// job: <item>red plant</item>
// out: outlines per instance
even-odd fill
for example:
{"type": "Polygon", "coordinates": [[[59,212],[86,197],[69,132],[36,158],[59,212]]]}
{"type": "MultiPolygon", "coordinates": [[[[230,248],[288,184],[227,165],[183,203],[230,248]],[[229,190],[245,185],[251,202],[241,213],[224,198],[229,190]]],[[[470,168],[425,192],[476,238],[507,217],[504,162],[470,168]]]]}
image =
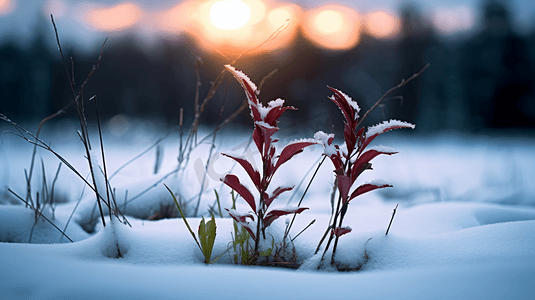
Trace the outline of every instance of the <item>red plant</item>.
{"type": "Polygon", "coordinates": [[[377,156],[382,154],[391,155],[397,153],[395,150],[385,147],[376,147],[366,150],[371,141],[381,134],[394,129],[403,128],[414,128],[415,126],[409,123],[395,120],[386,121],[382,123],[367,128],[363,127],[357,130],[360,124],[358,114],[360,109],[357,103],[344,93],[336,89],[329,87],[335,93],[330,98],[340,109],[345,119],[344,133],[345,145],[348,151],[342,151],[340,146],[333,144],[334,134],[326,134],[320,131],[315,134],[315,138],[325,147],[324,154],[329,157],[333,164],[339,197],[336,209],[333,213],[332,222],[320,242],[316,250],[317,253],[327,233],[330,231],[329,239],[323,254],[324,256],[328,249],[333,238],[335,238],[331,263],[333,263],[339,237],[350,232],[352,228],[346,227],[342,227],[344,217],[347,211],[348,206],[351,200],[367,192],[382,188],[391,187],[391,185],[379,182],[364,183],[356,188],[351,192],[351,188],[361,173],[367,170],[371,169],[370,161],[377,156]]]}
{"type": "Polygon", "coordinates": [[[227,70],[236,78],[243,88],[247,97],[250,110],[254,123],[254,129],[252,134],[254,142],[260,154],[262,162],[262,173],[255,169],[251,163],[244,157],[240,157],[227,154],[222,154],[238,162],[247,173],[258,192],[258,197],[253,196],[250,190],[242,184],[236,175],[228,174],[221,180],[228,186],[237,192],[248,204],[252,211],[247,213],[240,213],[233,209],[227,210],[232,218],[246,229],[255,241],[255,253],[257,253],[260,241],[260,231],[265,240],[265,230],[275,220],[284,215],[300,213],[309,208],[299,207],[289,207],[278,209],[268,210],[274,199],[284,192],[291,190],[295,187],[278,187],[268,194],[268,188],[275,173],[281,165],[287,162],[306,147],[311,145],[318,144],[318,141],[313,139],[292,141],[283,148],[279,155],[276,155],[276,149],[275,144],[278,140],[272,137],[279,129],[277,125],[279,117],[287,110],[297,110],[290,106],[283,107],[284,99],[271,100],[266,107],[258,100],[256,93],[256,85],[242,72],[226,64],[227,70]]]}

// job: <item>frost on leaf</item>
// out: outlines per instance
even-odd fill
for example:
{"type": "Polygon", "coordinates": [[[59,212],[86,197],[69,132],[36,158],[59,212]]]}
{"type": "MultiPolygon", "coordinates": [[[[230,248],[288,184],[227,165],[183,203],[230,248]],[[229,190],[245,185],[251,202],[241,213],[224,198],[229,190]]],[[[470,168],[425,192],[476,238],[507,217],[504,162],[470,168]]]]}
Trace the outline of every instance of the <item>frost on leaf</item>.
{"type": "Polygon", "coordinates": [[[262,107],[258,100],[256,93],[257,89],[256,85],[249,79],[249,77],[242,72],[236,69],[230,65],[225,65],[225,67],[236,79],[240,84],[244,90],[248,100],[251,116],[255,120],[261,120],[261,116],[259,110],[259,106],[262,107]]]}
{"type": "Polygon", "coordinates": [[[271,136],[277,132],[279,128],[268,124],[262,121],[256,121],[255,124],[255,128],[253,132],[253,138],[259,152],[263,155],[267,154],[272,142],[271,136]]]}
{"type": "Polygon", "coordinates": [[[358,114],[360,112],[360,108],[356,102],[350,97],[344,93],[337,89],[331,87],[327,87],[335,94],[329,98],[340,108],[346,120],[346,122],[351,128],[359,117],[358,114]]]}
{"type": "Polygon", "coordinates": [[[234,68],[233,66],[229,65],[225,65],[225,67],[240,83],[244,88],[245,89],[249,90],[254,94],[256,93],[257,89],[257,87],[247,75],[243,72],[234,68]]]}
{"type": "Polygon", "coordinates": [[[364,143],[362,148],[364,148],[376,137],[381,134],[391,130],[402,128],[409,128],[414,129],[415,125],[407,122],[396,120],[388,120],[390,121],[385,121],[376,125],[369,127],[366,133],[364,143]]]}

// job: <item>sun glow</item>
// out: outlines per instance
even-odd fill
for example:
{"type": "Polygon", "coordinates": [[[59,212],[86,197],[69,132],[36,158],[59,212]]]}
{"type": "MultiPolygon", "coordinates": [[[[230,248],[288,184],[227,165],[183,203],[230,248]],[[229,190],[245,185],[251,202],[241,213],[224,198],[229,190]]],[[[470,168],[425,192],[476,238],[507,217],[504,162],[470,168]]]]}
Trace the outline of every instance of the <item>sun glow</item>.
{"type": "Polygon", "coordinates": [[[222,29],[230,30],[237,29],[245,25],[249,20],[251,15],[251,11],[249,6],[239,0],[225,0],[223,1],[219,1],[213,4],[211,7],[209,15],[210,15],[210,20],[215,27],[222,29]]]}
{"type": "Polygon", "coordinates": [[[329,5],[312,10],[308,13],[305,21],[303,25],[303,29],[306,37],[320,47],[337,50],[349,49],[357,45],[360,39],[360,16],[356,11],[346,7],[337,5],[329,5]]]}
{"type": "Polygon", "coordinates": [[[15,8],[15,4],[14,0],[0,0],[0,16],[9,15],[15,8]]]}
{"type": "Polygon", "coordinates": [[[142,11],[138,6],[132,3],[123,3],[112,7],[104,8],[95,8],[89,9],[85,16],[85,21],[91,26],[97,30],[102,31],[113,31],[127,28],[139,22],[142,16],[142,11]]]}
{"type": "Polygon", "coordinates": [[[366,14],[366,20],[365,27],[367,32],[371,35],[377,38],[387,38],[392,37],[398,34],[400,30],[401,26],[400,20],[396,17],[386,12],[382,11],[378,11],[366,14]]]}

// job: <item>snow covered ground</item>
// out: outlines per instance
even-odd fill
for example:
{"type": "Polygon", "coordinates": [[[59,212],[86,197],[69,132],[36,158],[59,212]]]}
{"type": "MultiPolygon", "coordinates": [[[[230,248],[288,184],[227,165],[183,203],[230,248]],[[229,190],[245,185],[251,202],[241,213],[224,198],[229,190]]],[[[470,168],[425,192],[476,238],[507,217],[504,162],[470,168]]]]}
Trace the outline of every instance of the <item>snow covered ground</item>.
{"type": "MultiPolygon", "coordinates": [[[[191,216],[195,208],[210,147],[205,143],[192,152],[187,169],[167,176],[177,165],[177,136],[173,135],[163,142],[162,162],[158,172],[154,174],[156,155],[153,149],[117,174],[111,182],[116,191],[118,205],[126,215],[132,227],[115,222],[103,228],[98,221],[94,197],[64,165],[54,189],[58,202],[53,211],[48,207],[42,212],[60,228],[72,239],[72,244],[49,224],[41,219],[35,223],[34,213],[8,192],[7,187],[25,198],[24,168],[28,168],[32,147],[16,137],[5,135],[0,151],[0,279],[0,299],[196,299],[252,297],[259,299],[287,298],[320,299],[342,296],[358,299],[533,299],[535,294],[535,158],[532,151],[535,140],[527,138],[500,137],[444,136],[431,138],[411,137],[395,132],[376,139],[375,143],[394,147],[400,152],[394,156],[377,157],[372,161],[374,170],[363,173],[362,182],[377,178],[393,184],[393,188],[371,192],[352,201],[345,219],[352,232],[340,238],[336,260],[349,266],[363,266],[359,272],[336,272],[328,269],[316,270],[320,257],[314,251],[328,223],[333,176],[330,161],[325,162],[303,202],[310,209],[297,216],[291,235],[295,235],[315,218],[315,223],[294,241],[298,261],[302,263],[299,270],[264,267],[233,266],[228,252],[213,265],[203,265],[203,257],[181,219],[145,220],[173,202],[160,179],[184,200],[186,210],[191,216]],[[399,206],[388,236],[384,233],[397,202],[399,206]],[[116,259],[118,247],[122,257],[116,259]]],[[[234,134],[229,129],[218,138],[209,167],[199,213],[208,217],[207,209],[215,202],[214,189],[219,191],[223,208],[231,207],[229,190],[216,179],[231,170],[238,175],[245,175],[227,158],[215,154],[222,152],[244,153],[250,133],[234,134]]],[[[138,129],[124,135],[105,134],[107,166],[111,173],[149,146],[161,135],[138,129]]],[[[62,130],[66,124],[58,124],[42,136],[84,175],[89,172],[77,134],[62,130]]],[[[275,182],[298,185],[305,174],[321,157],[320,147],[306,150],[286,165],[276,174],[275,182]]],[[[49,188],[59,162],[47,152],[39,151],[33,186],[33,195],[42,188],[41,156],[49,188]]],[[[233,222],[229,217],[216,219],[218,232],[212,257],[224,253],[232,239],[233,222]]],[[[296,204],[308,179],[293,199],[289,193],[274,201],[280,206],[296,204]]],[[[278,238],[285,227],[285,218],[279,218],[269,229],[270,234],[278,238]]],[[[200,218],[190,218],[189,222],[196,229],[200,218]]],[[[240,198],[238,208],[247,208],[240,198]]],[[[290,141],[281,136],[281,142],[290,141]]]]}

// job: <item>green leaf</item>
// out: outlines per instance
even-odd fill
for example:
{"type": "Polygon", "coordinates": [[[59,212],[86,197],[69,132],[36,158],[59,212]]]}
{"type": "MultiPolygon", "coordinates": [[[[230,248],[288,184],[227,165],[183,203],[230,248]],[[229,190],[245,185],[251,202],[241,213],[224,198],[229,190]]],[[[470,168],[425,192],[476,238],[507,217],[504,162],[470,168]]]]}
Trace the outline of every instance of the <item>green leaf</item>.
{"type": "Polygon", "coordinates": [[[203,216],[202,218],[199,227],[198,233],[203,254],[204,254],[205,260],[206,263],[210,263],[211,256],[213,249],[215,241],[216,235],[216,225],[213,213],[211,216],[211,221],[206,222],[203,216]]]}
{"type": "Polygon", "coordinates": [[[218,209],[220,217],[223,218],[221,207],[220,201],[218,193],[216,189],[214,189],[215,194],[217,203],[218,205],[218,209]]]}

